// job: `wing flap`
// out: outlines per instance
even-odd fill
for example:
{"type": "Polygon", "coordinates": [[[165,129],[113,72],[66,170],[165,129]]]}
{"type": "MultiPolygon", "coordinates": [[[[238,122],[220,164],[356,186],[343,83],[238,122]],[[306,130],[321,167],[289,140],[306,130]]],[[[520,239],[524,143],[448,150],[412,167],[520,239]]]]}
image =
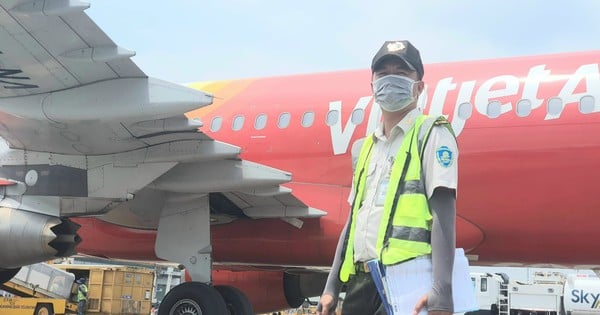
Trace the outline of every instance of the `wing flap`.
{"type": "Polygon", "coordinates": [[[173,192],[193,194],[202,193],[234,191],[242,189],[249,189],[253,187],[268,186],[276,185],[287,182],[291,180],[291,174],[256,163],[243,160],[217,160],[194,163],[180,163],[168,172],[153,182],[152,187],[156,189],[173,192]]]}
{"type": "Polygon", "coordinates": [[[257,196],[239,192],[232,192],[224,193],[224,195],[240,208],[246,216],[257,219],[260,218],[317,218],[328,214],[321,210],[310,207],[305,204],[293,195],[291,190],[286,188],[279,194],[271,196],[264,196],[266,195],[257,196]]]}

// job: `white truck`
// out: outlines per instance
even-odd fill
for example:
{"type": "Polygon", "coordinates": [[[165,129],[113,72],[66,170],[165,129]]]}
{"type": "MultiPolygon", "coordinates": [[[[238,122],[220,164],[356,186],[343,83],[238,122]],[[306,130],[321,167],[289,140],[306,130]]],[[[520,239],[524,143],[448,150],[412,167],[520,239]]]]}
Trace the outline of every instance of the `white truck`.
{"type": "Polygon", "coordinates": [[[564,275],[556,272],[548,273],[539,272],[534,275],[533,283],[526,283],[510,280],[507,275],[500,273],[496,274],[486,273],[470,273],[473,281],[480,310],[467,313],[468,315],[483,314],[506,315],[577,315],[600,314],[600,279],[594,276],[582,275],[564,275]]]}

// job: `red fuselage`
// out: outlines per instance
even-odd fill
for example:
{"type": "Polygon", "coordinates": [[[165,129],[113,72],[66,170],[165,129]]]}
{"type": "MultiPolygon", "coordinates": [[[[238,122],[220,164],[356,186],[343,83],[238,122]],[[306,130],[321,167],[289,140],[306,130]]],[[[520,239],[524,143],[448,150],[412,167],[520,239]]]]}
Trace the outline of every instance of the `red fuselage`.
{"type": "MultiPolygon", "coordinates": [[[[594,265],[600,263],[600,252],[591,249],[600,237],[600,224],[596,222],[594,212],[600,208],[595,179],[600,178],[600,81],[598,71],[600,52],[583,53],[432,65],[426,66],[424,79],[427,87],[419,102],[425,113],[448,116],[458,134],[459,150],[459,183],[457,209],[457,246],[466,248],[475,260],[472,264],[509,263],[531,264],[594,265]]],[[[331,262],[337,241],[350,209],[347,200],[352,175],[350,149],[354,141],[365,136],[379,119],[371,97],[369,70],[355,71],[203,83],[191,85],[216,95],[215,104],[187,114],[192,118],[201,118],[206,124],[201,130],[212,138],[242,147],[242,158],[293,173],[293,181],[287,184],[295,196],[311,207],[327,211],[327,215],[318,219],[305,219],[301,229],[277,219],[240,220],[212,227],[214,261],[250,264],[328,266],[331,262]],[[363,120],[355,126],[350,119],[354,110],[364,107],[363,120]],[[314,122],[308,128],[301,125],[305,112],[314,112],[314,122]],[[263,113],[268,118],[264,129],[255,129],[255,119],[263,113]],[[279,116],[286,112],[290,114],[289,127],[278,127],[279,116]],[[223,126],[218,130],[210,130],[214,117],[220,117],[223,126]],[[244,117],[244,123],[237,131],[232,128],[236,116],[244,117]],[[339,120],[327,123],[328,113],[339,120]]],[[[82,253],[117,258],[155,260],[154,247],[155,231],[137,230],[107,223],[97,219],[76,219],[82,226],[80,233],[84,241],[78,249],[82,253]]]]}

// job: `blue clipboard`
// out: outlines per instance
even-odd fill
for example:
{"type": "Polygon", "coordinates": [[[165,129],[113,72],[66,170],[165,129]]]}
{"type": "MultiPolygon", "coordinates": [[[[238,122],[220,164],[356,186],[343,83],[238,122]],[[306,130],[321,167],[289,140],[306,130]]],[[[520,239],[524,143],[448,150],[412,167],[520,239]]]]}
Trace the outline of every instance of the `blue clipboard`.
{"type": "Polygon", "coordinates": [[[369,261],[368,260],[367,264],[372,277],[376,287],[385,309],[388,315],[393,315],[393,310],[391,306],[387,297],[387,292],[385,276],[385,269],[378,259],[373,259],[369,261]]]}

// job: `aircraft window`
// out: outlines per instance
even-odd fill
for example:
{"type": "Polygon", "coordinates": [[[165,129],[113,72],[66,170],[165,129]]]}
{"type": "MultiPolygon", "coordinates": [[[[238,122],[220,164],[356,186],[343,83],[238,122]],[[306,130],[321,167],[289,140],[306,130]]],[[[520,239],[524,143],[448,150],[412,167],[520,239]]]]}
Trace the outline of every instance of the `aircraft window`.
{"type": "Polygon", "coordinates": [[[517,102],[516,108],[516,112],[517,116],[521,117],[525,117],[529,115],[531,112],[531,101],[527,99],[522,99],[517,102]]]}
{"type": "Polygon", "coordinates": [[[216,117],[214,117],[211,122],[210,129],[211,132],[216,132],[220,130],[222,126],[222,117],[218,116],[216,117]]]}
{"type": "Polygon", "coordinates": [[[487,292],[487,278],[481,278],[481,284],[480,288],[481,292],[487,292]]]}
{"type": "Polygon", "coordinates": [[[501,102],[496,100],[489,103],[487,107],[487,116],[490,118],[496,118],[500,116],[501,112],[501,107],[502,103],[501,102]]]}
{"type": "Polygon", "coordinates": [[[285,112],[285,113],[280,114],[278,121],[278,127],[282,129],[286,128],[289,126],[291,117],[290,113],[285,112]]]}
{"type": "Polygon", "coordinates": [[[463,120],[466,120],[470,118],[472,114],[472,104],[469,102],[463,102],[465,103],[461,103],[458,108],[458,117],[463,120]]]}
{"type": "Polygon", "coordinates": [[[329,126],[331,126],[335,125],[338,121],[338,111],[336,110],[330,110],[327,114],[326,120],[326,124],[329,126]]]}
{"type": "Polygon", "coordinates": [[[240,116],[236,116],[233,121],[232,128],[234,131],[238,131],[241,130],[244,124],[244,120],[245,120],[244,116],[238,115],[240,116]]]}
{"type": "Polygon", "coordinates": [[[358,108],[353,111],[351,117],[351,122],[356,125],[357,125],[361,124],[364,120],[364,111],[362,108],[358,108]]]}
{"type": "Polygon", "coordinates": [[[257,115],[254,126],[256,130],[261,130],[265,128],[266,127],[267,119],[267,115],[263,113],[257,115]]]}
{"type": "Polygon", "coordinates": [[[548,100],[547,109],[548,114],[554,116],[559,116],[561,113],[563,108],[563,104],[561,99],[557,97],[555,97],[548,100]]]}
{"type": "Polygon", "coordinates": [[[587,96],[583,96],[580,100],[579,107],[579,111],[583,114],[589,114],[593,112],[594,112],[595,106],[595,100],[594,96],[590,95],[585,95],[587,96]]]}
{"type": "Polygon", "coordinates": [[[302,126],[306,128],[310,127],[314,123],[314,119],[315,115],[314,112],[305,112],[302,117],[302,123],[301,121],[302,126]]]}

